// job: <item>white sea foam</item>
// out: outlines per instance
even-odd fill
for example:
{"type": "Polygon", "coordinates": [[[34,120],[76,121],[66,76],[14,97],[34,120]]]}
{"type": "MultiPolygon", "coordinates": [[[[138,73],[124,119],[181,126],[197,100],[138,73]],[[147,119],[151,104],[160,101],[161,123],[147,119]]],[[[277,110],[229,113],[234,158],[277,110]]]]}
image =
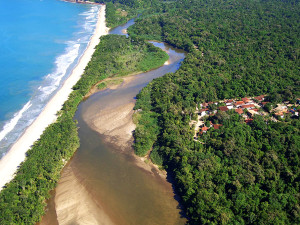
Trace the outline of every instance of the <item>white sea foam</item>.
{"type": "Polygon", "coordinates": [[[13,118],[7,123],[4,125],[3,129],[0,133],[0,141],[5,138],[6,135],[13,130],[13,129],[22,116],[24,112],[28,110],[31,106],[32,105],[30,101],[29,100],[19,112],[15,113],[13,118]]]}
{"type": "Polygon", "coordinates": [[[42,101],[46,100],[49,96],[50,95],[55,92],[61,83],[62,78],[66,75],[67,71],[72,63],[73,63],[78,56],[79,52],[80,44],[73,42],[75,41],[70,41],[65,53],[57,58],[55,62],[56,68],[54,72],[50,74],[47,75],[44,79],[44,86],[41,86],[37,89],[41,92],[38,94],[41,101],[42,101]]]}
{"type": "Polygon", "coordinates": [[[45,76],[40,84],[35,89],[29,102],[26,103],[20,111],[16,112],[10,120],[3,125],[2,130],[0,126],[0,154],[0,159],[7,152],[9,148],[22,134],[29,125],[36,119],[52,96],[56,93],[64,81],[70,74],[80,56],[84,51],[96,26],[98,9],[98,6],[93,6],[90,10],[79,15],[84,18],[80,19],[81,25],[80,23],[81,30],[73,35],[72,40],[65,42],[66,46],[64,53],[55,58],[53,71],[45,76]]]}

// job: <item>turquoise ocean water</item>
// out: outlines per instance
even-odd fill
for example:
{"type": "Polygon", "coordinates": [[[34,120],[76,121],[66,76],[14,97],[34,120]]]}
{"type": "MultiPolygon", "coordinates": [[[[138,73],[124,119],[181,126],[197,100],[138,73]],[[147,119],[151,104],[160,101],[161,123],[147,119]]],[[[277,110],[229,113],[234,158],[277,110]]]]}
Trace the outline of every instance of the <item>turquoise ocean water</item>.
{"type": "Polygon", "coordinates": [[[92,35],[96,25],[99,6],[76,4],[69,3],[57,0],[11,0],[7,1],[0,1],[0,158],[8,151],[10,147],[20,136],[39,114],[53,95],[55,94],[74,67],[87,46],[89,40],[92,35]]]}

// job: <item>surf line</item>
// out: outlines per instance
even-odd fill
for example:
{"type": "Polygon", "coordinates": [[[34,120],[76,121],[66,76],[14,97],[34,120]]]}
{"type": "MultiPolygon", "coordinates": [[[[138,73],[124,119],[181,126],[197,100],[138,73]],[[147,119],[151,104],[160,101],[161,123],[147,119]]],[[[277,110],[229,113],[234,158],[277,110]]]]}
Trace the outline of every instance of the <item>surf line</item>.
{"type": "Polygon", "coordinates": [[[30,126],[26,130],[23,134],[13,145],[9,151],[0,161],[0,191],[5,184],[12,180],[17,169],[21,162],[25,160],[26,153],[30,148],[36,140],[38,140],[41,135],[47,126],[56,121],[57,117],[56,113],[60,110],[65,102],[72,91],[72,87],[77,83],[83,73],[85,68],[90,60],[95,50],[95,48],[99,43],[101,36],[108,34],[108,28],[106,27],[105,16],[105,5],[102,5],[98,13],[98,19],[96,27],[93,35],[90,40],[89,44],[81,57],[78,63],[73,70],[71,74],[64,83],[61,88],[51,99],[47,104],[45,108],[30,126]]]}

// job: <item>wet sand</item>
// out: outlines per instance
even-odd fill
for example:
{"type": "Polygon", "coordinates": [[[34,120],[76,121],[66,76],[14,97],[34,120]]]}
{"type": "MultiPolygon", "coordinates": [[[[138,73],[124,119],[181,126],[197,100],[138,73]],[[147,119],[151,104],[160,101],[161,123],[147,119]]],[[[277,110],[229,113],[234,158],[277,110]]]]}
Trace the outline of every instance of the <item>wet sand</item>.
{"type": "Polygon", "coordinates": [[[113,224],[109,217],[105,214],[101,206],[94,201],[92,197],[83,185],[83,182],[79,180],[74,173],[72,167],[67,167],[64,171],[61,181],[56,190],[55,200],[57,204],[56,205],[56,209],[57,219],[60,225],[69,224],[92,224],[90,225],[98,224],[102,224],[109,225],[113,224]],[[76,196],[76,198],[73,197],[76,196]]]}
{"type": "MultiPolygon", "coordinates": [[[[84,224],[151,225],[169,225],[184,224],[187,220],[181,216],[181,210],[173,192],[172,185],[159,172],[155,166],[147,164],[133,154],[133,150],[131,146],[133,142],[132,133],[135,127],[132,121],[132,117],[136,94],[154,78],[159,77],[168,72],[175,72],[179,67],[181,61],[184,57],[184,53],[176,51],[163,43],[154,43],[170,54],[170,58],[167,64],[155,70],[125,79],[123,83],[117,87],[107,89],[94,94],[80,104],[75,118],[78,122],[80,142],[81,146],[62,172],[62,176],[55,191],[55,194],[48,204],[48,212],[41,224],[51,224],[51,220],[61,224],[84,224]]],[[[113,32],[121,32],[125,26],[119,28],[113,32]]]]}

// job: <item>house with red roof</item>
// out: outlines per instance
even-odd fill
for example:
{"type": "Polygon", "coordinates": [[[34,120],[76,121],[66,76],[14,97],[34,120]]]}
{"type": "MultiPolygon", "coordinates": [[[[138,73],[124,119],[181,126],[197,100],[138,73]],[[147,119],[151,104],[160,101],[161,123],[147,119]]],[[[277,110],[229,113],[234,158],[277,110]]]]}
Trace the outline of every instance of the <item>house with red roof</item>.
{"type": "Polygon", "coordinates": [[[227,107],[228,106],[220,106],[219,109],[220,110],[224,112],[225,112],[229,110],[227,107]]]}
{"type": "Polygon", "coordinates": [[[251,119],[245,119],[245,121],[247,124],[253,122],[253,121],[252,117],[251,119]]]}
{"type": "Polygon", "coordinates": [[[243,97],[245,98],[242,98],[242,101],[245,103],[251,102],[249,101],[251,100],[246,97],[243,97]]]}
{"type": "Polygon", "coordinates": [[[244,109],[246,108],[249,109],[255,108],[255,105],[253,104],[249,104],[247,105],[242,105],[241,108],[244,109]]]}
{"type": "Polygon", "coordinates": [[[232,105],[234,101],[232,99],[230,100],[226,100],[225,102],[226,106],[231,106],[232,105]]]}
{"type": "Polygon", "coordinates": [[[202,117],[209,114],[209,110],[206,108],[204,109],[202,109],[198,112],[200,112],[200,116],[202,117]]]}
{"type": "Polygon", "coordinates": [[[233,104],[237,107],[238,107],[244,104],[244,102],[242,101],[237,101],[233,104]]]}
{"type": "Polygon", "coordinates": [[[209,128],[205,126],[201,128],[201,129],[203,133],[207,132],[207,131],[209,128]]]}
{"type": "Polygon", "coordinates": [[[218,129],[223,125],[221,124],[215,124],[213,125],[214,129],[218,129]]]}
{"type": "Polygon", "coordinates": [[[259,101],[263,101],[264,99],[264,95],[261,95],[253,98],[259,101]]]}
{"type": "Polygon", "coordinates": [[[234,110],[236,111],[234,112],[236,112],[240,115],[244,113],[243,110],[244,109],[239,108],[234,110]]]}

